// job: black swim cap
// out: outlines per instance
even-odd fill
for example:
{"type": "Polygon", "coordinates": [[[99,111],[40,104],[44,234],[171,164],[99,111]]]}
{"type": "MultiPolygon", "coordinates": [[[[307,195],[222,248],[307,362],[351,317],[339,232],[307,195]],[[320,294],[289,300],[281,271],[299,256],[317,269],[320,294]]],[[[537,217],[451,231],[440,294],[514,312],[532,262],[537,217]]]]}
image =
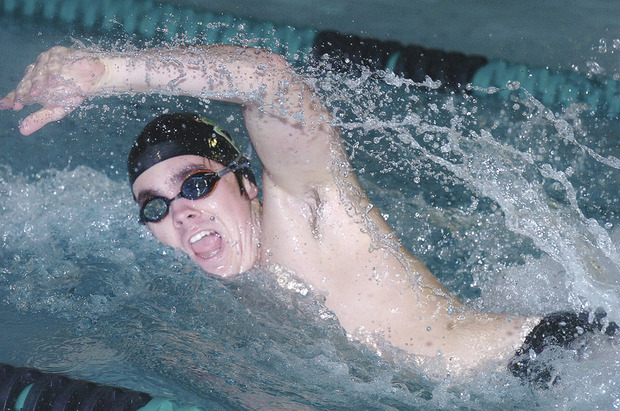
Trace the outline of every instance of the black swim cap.
{"type": "MultiPolygon", "coordinates": [[[[136,179],[145,171],[156,164],[170,158],[185,155],[198,155],[217,162],[225,166],[235,161],[239,164],[249,161],[242,155],[237,145],[229,134],[211,121],[197,114],[165,114],[154,119],[146,126],[136,140],[129,154],[127,165],[129,180],[132,186],[136,179]]],[[[240,177],[244,176],[255,185],[255,178],[250,168],[246,167],[235,172],[242,188],[240,177]]]]}

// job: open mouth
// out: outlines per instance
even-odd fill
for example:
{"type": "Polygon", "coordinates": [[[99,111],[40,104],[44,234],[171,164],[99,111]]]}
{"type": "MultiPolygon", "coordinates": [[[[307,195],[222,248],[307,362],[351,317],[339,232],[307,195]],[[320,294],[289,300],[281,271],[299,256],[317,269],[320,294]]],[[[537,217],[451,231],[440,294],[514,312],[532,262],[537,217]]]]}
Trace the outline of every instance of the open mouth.
{"type": "Polygon", "coordinates": [[[203,259],[208,259],[213,257],[219,253],[222,247],[222,239],[221,235],[214,231],[208,230],[199,232],[190,238],[189,243],[194,254],[203,259]]]}

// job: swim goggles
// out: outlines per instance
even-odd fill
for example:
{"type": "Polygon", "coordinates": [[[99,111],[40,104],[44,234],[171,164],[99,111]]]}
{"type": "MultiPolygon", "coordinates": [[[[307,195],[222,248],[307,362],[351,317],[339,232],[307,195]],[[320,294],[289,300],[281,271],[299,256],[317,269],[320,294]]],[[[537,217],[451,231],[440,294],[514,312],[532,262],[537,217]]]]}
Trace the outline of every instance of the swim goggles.
{"type": "Polygon", "coordinates": [[[207,169],[199,170],[189,175],[184,181],[181,187],[179,194],[170,199],[158,196],[149,198],[142,204],[140,211],[140,223],[144,224],[158,222],[162,220],[168,215],[170,204],[177,199],[184,198],[191,200],[197,200],[209,196],[215,189],[220,179],[225,175],[231,172],[235,172],[241,169],[249,168],[249,164],[243,156],[238,156],[233,162],[223,169],[217,172],[207,169]],[[240,159],[243,163],[237,163],[240,159]]]}

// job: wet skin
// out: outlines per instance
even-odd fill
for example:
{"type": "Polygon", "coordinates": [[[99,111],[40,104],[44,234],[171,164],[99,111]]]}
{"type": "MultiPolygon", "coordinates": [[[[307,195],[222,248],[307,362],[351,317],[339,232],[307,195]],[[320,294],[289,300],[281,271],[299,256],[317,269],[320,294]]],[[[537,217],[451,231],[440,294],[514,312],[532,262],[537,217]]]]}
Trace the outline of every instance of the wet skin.
{"type": "MultiPolygon", "coordinates": [[[[149,230],[163,243],[188,254],[193,261],[207,272],[222,276],[228,276],[249,270],[257,263],[259,243],[257,228],[260,224],[255,211],[258,188],[244,179],[246,194],[242,194],[234,173],[225,174],[209,196],[196,200],[179,198],[171,202],[168,215],[159,222],[148,223],[149,230]]],[[[186,155],[168,159],[150,168],[138,177],[133,186],[134,195],[140,206],[147,197],[160,196],[173,199],[179,192],[182,182],[193,172],[206,169],[216,171],[223,169],[223,165],[199,156],[186,155]]]]}
{"type": "MultiPolygon", "coordinates": [[[[60,120],[90,97],[125,93],[172,94],[240,103],[248,134],[263,166],[262,208],[256,197],[258,189],[253,186],[246,187],[249,197],[242,196],[233,174],[226,174],[210,197],[194,201],[180,198],[172,203],[169,217],[148,226],[162,242],[185,252],[204,270],[222,276],[242,273],[258,263],[266,270],[275,273],[288,272],[298,277],[324,299],[324,305],[335,313],[343,327],[351,336],[372,345],[385,341],[409,353],[431,373],[458,373],[495,361],[502,362],[511,356],[538,319],[484,313],[467,308],[444,288],[437,279],[421,262],[402,247],[398,238],[366,196],[356,179],[329,111],[304,78],[296,73],[281,56],[256,49],[218,45],[151,49],[128,54],[108,55],[93,51],[55,48],[41,55],[35,65],[30,66],[17,88],[0,101],[0,108],[19,110],[29,104],[42,104],[43,108],[27,116],[19,127],[22,134],[30,134],[49,122],[60,120]]],[[[140,202],[147,192],[171,198],[177,196],[182,182],[190,172],[206,166],[216,171],[223,167],[196,156],[184,156],[164,161],[143,173],[134,184],[134,193],[140,202]]]]}

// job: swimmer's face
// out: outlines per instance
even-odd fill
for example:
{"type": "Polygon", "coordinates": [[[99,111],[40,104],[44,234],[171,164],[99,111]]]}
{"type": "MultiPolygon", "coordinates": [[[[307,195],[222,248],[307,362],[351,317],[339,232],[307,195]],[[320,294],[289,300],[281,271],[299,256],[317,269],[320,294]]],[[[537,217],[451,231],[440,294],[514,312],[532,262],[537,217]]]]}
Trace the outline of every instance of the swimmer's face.
{"type": "MultiPolygon", "coordinates": [[[[170,204],[168,215],[161,221],[148,224],[149,229],[163,243],[185,252],[203,269],[210,273],[222,276],[228,276],[247,271],[258,261],[258,245],[259,227],[258,216],[252,212],[252,202],[258,194],[258,189],[244,178],[244,187],[247,194],[242,194],[234,173],[228,173],[223,176],[211,194],[195,201],[180,197],[170,204]]],[[[191,174],[199,170],[209,169],[216,172],[223,169],[223,165],[200,156],[186,155],[168,159],[148,169],[137,178],[133,186],[133,193],[140,206],[148,197],[159,196],[171,199],[179,194],[182,183],[191,174]]]]}

